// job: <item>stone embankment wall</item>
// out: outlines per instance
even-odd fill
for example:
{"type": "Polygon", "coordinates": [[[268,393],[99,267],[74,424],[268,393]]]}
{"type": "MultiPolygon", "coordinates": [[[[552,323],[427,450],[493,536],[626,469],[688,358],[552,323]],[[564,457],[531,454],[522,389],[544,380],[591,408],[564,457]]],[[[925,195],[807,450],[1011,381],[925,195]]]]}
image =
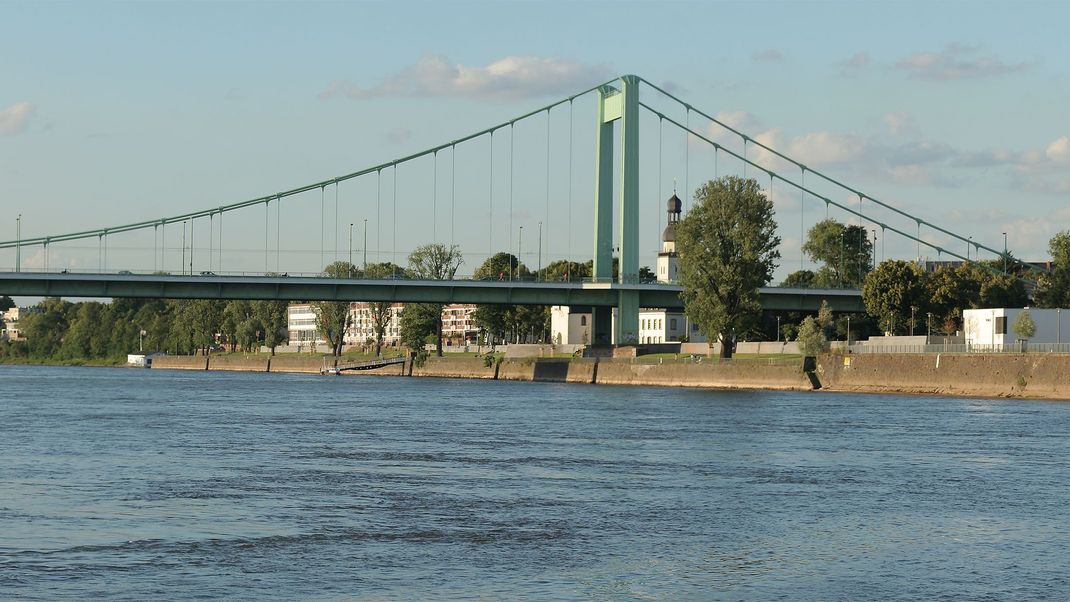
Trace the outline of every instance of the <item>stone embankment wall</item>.
{"type": "Polygon", "coordinates": [[[1070,355],[1034,353],[1018,354],[859,354],[821,357],[818,366],[818,375],[824,388],[841,391],[894,392],[959,395],[1029,397],[1056,399],[1070,399],[1070,355]]]}
{"type": "MultiPolygon", "coordinates": [[[[823,389],[832,391],[887,392],[972,396],[1070,399],[1070,354],[871,354],[827,355],[819,358],[816,374],[823,389]]],[[[432,358],[421,367],[411,367],[412,376],[603,384],[762,389],[810,390],[812,385],[801,369],[801,363],[723,362],[715,361],[648,363],[619,359],[590,359],[511,358],[492,366],[485,366],[482,358],[432,358]]],[[[324,364],[322,357],[296,356],[211,356],[157,356],[152,363],[154,369],[224,370],[319,373],[324,364]]],[[[376,370],[348,372],[344,375],[404,375],[411,366],[390,365],[376,370]]],[[[326,365],[332,365],[334,358],[326,358],[326,365]]]]}
{"type": "Polygon", "coordinates": [[[158,355],[153,357],[152,364],[152,369],[204,370],[208,369],[208,356],[202,356],[158,355]]]}

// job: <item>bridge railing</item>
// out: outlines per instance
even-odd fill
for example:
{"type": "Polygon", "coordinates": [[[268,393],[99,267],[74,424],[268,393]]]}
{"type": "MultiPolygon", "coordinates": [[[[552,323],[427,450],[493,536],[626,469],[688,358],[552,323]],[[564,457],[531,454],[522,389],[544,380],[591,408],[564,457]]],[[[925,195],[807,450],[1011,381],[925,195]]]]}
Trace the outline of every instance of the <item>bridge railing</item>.
{"type": "Polygon", "coordinates": [[[937,353],[1001,354],[1010,353],[1070,353],[1070,343],[1028,343],[1023,345],[1016,343],[1006,344],[945,344],[893,345],[877,345],[855,344],[849,347],[851,354],[885,354],[889,353],[902,354],[937,353]]]}

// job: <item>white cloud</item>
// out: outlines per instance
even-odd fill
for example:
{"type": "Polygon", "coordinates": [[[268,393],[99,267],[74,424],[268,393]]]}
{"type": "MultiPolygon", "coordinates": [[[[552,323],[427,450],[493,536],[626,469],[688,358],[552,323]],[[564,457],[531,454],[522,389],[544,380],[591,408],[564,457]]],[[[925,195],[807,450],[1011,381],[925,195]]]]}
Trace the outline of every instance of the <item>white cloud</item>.
{"type": "Polygon", "coordinates": [[[23,101],[0,110],[0,135],[12,135],[24,131],[28,123],[35,113],[36,109],[31,103],[23,101]]]}
{"type": "Polygon", "coordinates": [[[907,72],[909,77],[936,82],[942,82],[998,76],[1025,70],[1031,67],[1029,63],[1007,63],[993,56],[977,56],[977,47],[953,44],[939,52],[918,52],[904,58],[896,63],[896,68],[907,72]]]}
{"type": "Polygon", "coordinates": [[[882,119],[890,135],[895,136],[915,135],[919,131],[913,118],[909,113],[900,111],[885,114],[882,119]]]}
{"type": "Polygon", "coordinates": [[[387,76],[374,85],[366,86],[347,80],[335,81],[318,96],[323,99],[338,97],[357,99],[380,97],[464,97],[493,99],[497,100],[572,93],[611,78],[610,71],[605,65],[588,65],[561,59],[526,56],[511,56],[500,59],[485,66],[469,66],[451,63],[444,56],[430,55],[422,58],[416,63],[387,76]]]}

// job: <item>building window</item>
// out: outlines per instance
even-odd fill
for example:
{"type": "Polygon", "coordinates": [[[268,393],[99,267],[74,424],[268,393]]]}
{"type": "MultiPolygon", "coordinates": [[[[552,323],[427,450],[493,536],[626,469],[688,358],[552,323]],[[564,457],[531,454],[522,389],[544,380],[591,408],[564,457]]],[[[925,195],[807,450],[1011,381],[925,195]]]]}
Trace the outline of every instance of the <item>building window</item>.
{"type": "Polygon", "coordinates": [[[999,317],[996,317],[995,330],[997,334],[1007,334],[1007,325],[1006,323],[1007,319],[1004,315],[999,317]]]}
{"type": "Polygon", "coordinates": [[[672,330],[676,330],[677,328],[677,321],[674,317],[673,319],[670,319],[670,329],[672,330]]]}
{"type": "Polygon", "coordinates": [[[585,315],[584,316],[580,316],[580,325],[582,326],[586,326],[587,324],[587,319],[585,315]]]}

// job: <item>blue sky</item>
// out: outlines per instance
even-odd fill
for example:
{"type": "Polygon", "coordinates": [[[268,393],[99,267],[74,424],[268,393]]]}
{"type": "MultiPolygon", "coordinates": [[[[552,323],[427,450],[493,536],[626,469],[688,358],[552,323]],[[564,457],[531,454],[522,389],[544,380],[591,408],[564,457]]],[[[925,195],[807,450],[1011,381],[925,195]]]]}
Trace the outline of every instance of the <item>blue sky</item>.
{"type": "MultiPolygon", "coordinates": [[[[590,2],[80,3],[0,2],[0,201],[4,208],[0,239],[14,239],[14,214],[22,213],[24,236],[55,234],[177,214],[250,198],[347,173],[463,136],[623,73],[636,73],[750,135],[882,200],[998,249],[1005,231],[1016,255],[1043,259],[1047,239],[1070,219],[1070,52],[1064,37],[1070,9],[1061,2],[792,2],[590,2]]],[[[567,205],[567,110],[517,127],[512,186],[509,177],[509,135],[495,134],[494,194],[489,196],[489,146],[480,140],[458,151],[457,184],[449,185],[449,155],[420,163],[400,168],[396,208],[391,182],[367,180],[341,186],[338,227],[333,227],[332,190],[325,191],[325,254],[348,245],[348,223],[355,223],[361,248],[363,219],[369,219],[371,260],[403,256],[412,246],[450,233],[466,254],[466,271],[474,270],[490,250],[522,247],[526,263],[536,264],[537,222],[544,221],[544,262],[564,256],[590,258],[591,171],[588,145],[594,119],[589,102],[575,104],[572,206],[567,205]],[[459,207],[450,223],[442,215],[447,197],[459,207]],[[546,131],[552,140],[548,171],[546,131]]],[[[653,264],[664,196],[712,177],[710,150],[648,120],[643,131],[643,264],[653,264]]],[[[319,193],[284,202],[281,230],[266,237],[283,248],[282,269],[315,271],[323,257],[319,193]]],[[[230,219],[221,257],[196,269],[263,270],[263,212],[230,219]]],[[[799,230],[824,217],[823,210],[800,211],[796,193],[773,187],[784,240],[782,275],[799,266],[799,230]]],[[[147,268],[157,246],[150,236],[111,240],[109,267],[147,268]]],[[[52,249],[50,265],[92,268],[99,262],[96,242],[52,249]]],[[[914,244],[889,238],[881,248],[887,257],[915,256],[914,244]]],[[[164,263],[177,264],[180,233],[170,231],[164,263]]],[[[733,142],[714,126],[697,119],[693,126],[728,145],[733,142]]],[[[43,266],[39,252],[24,249],[25,267],[43,266]]],[[[198,224],[198,254],[209,231],[198,224]]]]}

